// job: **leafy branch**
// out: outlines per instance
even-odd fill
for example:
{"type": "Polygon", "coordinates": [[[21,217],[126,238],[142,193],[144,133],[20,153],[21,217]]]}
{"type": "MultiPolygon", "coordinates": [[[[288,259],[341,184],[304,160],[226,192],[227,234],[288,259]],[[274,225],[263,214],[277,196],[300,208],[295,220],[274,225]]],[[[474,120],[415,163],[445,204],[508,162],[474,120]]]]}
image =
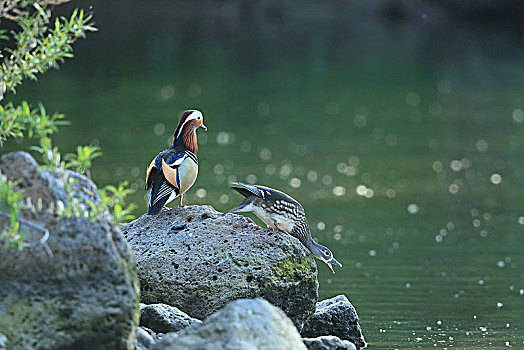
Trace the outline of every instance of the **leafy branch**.
{"type": "Polygon", "coordinates": [[[107,206],[112,211],[113,219],[116,223],[119,223],[134,219],[134,215],[131,215],[132,211],[136,209],[136,205],[132,203],[126,206],[126,197],[134,192],[132,189],[128,188],[128,181],[123,182],[119,183],[118,187],[110,185],[105,186],[102,190],[99,191],[103,204],[107,206]]]}
{"type": "Polygon", "coordinates": [[[103,155],[99,146],[77,146],[77,154],[71,153],[66,154],[64,158],[69,162],[65,164],[66,168],[71,168],[75,169],[79,173],[85,174],[90,177],[90,169],[92,165],[92,160],[103,155]]]}
{"type": "MultiPolygon", "coordinates": [[[[58,69],[60,63],[73,56],[73,43],[80,38],[84,38],[87,32],[92,32],[97,30],[93,25],[91,15],[84,15],[83,10],[74,10],[70,17],[53,18],[50,6],[62,4],[70,0],[0,0],[0,21],[4,19],[15,22],[19,29],[11,31],[0,29],[0,40],[13,42],[12,48],[0,46],[0,102],[7,92],[16,93],[16,88],[22,84],[25,79],[37,80],[38,76],[52,68],[58,69]]],[[[43,168],[62,169],[72,169],[89,176],[93,159],[102,156],[99,146],[78,146],[75,153],[69,153],[62,157],[57,147],[53,145],[51,136],[58,131],[59,126],[68,124],[62,114],[49,115],[42,104],[35,108],[31,108],[29,103],[23,102],[17,106],[10,102],[0,107],[0,148],[9,138],[36,138],[39,144],[30,148],[42,154],[43,168]]],[[[134,218],[131,213],[135,208],[134,203],[126,206],[125,198],[134,191],[127,187],[127,182],[120,183],[118,187],[107,186],[99,191],[102,204],[96,205],[91,202],[85,202],[76,196],[73,187],[75,182],[64,174],[64,189],[67,193],[66,203],[52,201],[47,211],[56,215],[58,219],[65,217],[79,217],[95,221],[109,209],[115,222],[120,222],[134,218]]],[[[24,202],[24,194],[17,186],[17,182],[10,181],[0,173],[0,218],[8,219],[8,224],[0,234],[0,238],[7,246],[22,249],[26,245],[23,240],[24,234],[22,227],[40,231],[44,234],[40,243],[51,253],[45,242],[49,236],[47,229],[20,217],[20,210],[37,210],[31,203],[31,197],[24,202]]]]}
{"type": "Polygon", "coordinates": [[[10,181],[0,174],[0,212],[9,213],[9,223],[0,234],[0,240],[6,242],[7,247],[16,247],[20,250],[22,250],[24,246],[23,241],[23,234],[20,230],[19,211],[24,208],[23,201],[23,192],[15,190],[15,187],[19,181],[10,181]]]}
{"type": "MultiPolygon", "coordinates": [[[[41,74],[52,68],[58,69],[59,63],[63,63],[65,59],[74,57],[72,45],[79,38],[84,38],[88,31],[97,31],[91,21],[92,15],[85,16],[83,10],[75,9],[70,18],[60,17],[52,21],[51,11],[40,5],[38,1],[21,1],[26,4],[31,3],[35,10],[32,14],[24,11],[19,11],[15,20],[21,30],[17,32],[11,32],[12,37],[16,44],[14,49],[6,48],[0,52],[0,58],[4,58],[0,70],[0,101],[6,92],[16,92],[16,87],[20,85],[25,78],[37,80],[37,74],[41,74]]],[[[6,32],[2,31],[1,38],[6,38],[6,32]]]]}
{"type": "Polygon", "coordinates": [[[48,115],[43,105],[39,103],[38,108],[31,109],[28,103],[24,101],[20,106],[14,106],[12,102],[0,107],[0,147],[9,137],[23,137],[25,131],[28,138],[44,138],[57,132],[59,126],[70,124],[63,119],[65,115],[56,113],[51,116],[48,115]]]}

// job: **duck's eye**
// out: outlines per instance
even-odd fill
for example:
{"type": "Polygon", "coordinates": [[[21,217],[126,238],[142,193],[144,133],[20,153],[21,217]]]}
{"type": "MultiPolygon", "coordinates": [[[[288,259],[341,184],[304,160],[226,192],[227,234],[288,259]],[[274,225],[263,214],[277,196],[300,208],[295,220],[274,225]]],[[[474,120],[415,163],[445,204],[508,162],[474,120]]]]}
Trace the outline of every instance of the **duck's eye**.
{"type": "Polygon", "coordinates": [[[202,118],[200,116],[196,118],[199,120],[202,118]]]}

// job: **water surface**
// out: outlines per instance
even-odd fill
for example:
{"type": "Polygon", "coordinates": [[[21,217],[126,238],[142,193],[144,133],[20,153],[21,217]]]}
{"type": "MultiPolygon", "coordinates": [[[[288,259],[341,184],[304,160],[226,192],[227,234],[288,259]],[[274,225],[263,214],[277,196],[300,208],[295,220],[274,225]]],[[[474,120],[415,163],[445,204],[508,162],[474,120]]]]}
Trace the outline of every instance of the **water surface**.
{"type": "Polygon", "coordinates": [[[377,18],[323,18],[232,16],[227,13],[202,18],[201,12],[167,6],[160,11],[145,5],[123,9],[115,17],[116,5],[94,2],[99,31],[77,45],[76,58],[66,63],[61,71],[49,73],[36,84],[28,82],[14,98],[44,102],[48,110],[64,112],[73,125],[62,128],[55,142],[67,153],[78,143],[95,143],[103,147],[104,157],[95,161],[91,176],[100,185],[129,180],[137,191],[131,200],[138,205],[137,215],[146,211],[143,188],[145,169],[154,155],[167,146],[183,109],[196,107],[204,112],[208,133],[199,131],[200,174],[196,183],[184,198],[186,204],[210,204],[220,211],[229,210],[242,198],[227,187],[233,181],[264,184],[287,192],[304,205],[315,237],[331,249],[344,266],[334,275],[319,263],[320,298],[345,293],[358,310],[365,338],[375,349],[483,348],[520,347],[524,345],[524,256],[524,164],[523,160],[524,132],[523,57],[521,36],[505,29],[455,23],[447,27],[400,23],[377,18]]]}

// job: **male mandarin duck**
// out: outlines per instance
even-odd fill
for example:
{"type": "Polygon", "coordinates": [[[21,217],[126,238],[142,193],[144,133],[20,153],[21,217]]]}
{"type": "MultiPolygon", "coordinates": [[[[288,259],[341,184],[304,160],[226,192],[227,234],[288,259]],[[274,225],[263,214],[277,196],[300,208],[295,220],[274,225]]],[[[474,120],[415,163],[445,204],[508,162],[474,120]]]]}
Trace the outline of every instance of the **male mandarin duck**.
{"type": "Polygon", "coordinates": [[[195,182],[198,172],[198,162],[196,154],[198,149],[196,131],[198,128],[207,129],[203,123],[203,114],[197,110],[188,110],[183,113],[173,136],[173,144],[167,149],[159,153],[152,161],[146,171],[146,184],[145,188],[148,196],[148,209],[147,214],[154,215],[158,214],[164,206],[178,196],[180,197],[180,206],[182,206],[183,195],[195,182]]]}
{"type": "Polygon", "coordinates": [[[238,182],[232,184],[239,187],[230,187],[245,197],[243,201],[227,212],[252,212],[270,228],[275,230],[279,230],[289,234],[299,239],[302,244],[317,258],[326,263],[334,274],[332,264],[343,267],[333,256],[332,252],[326,247],[316,243],[312,238],[310,228],[303,207],[294,199],[288,195],[280,191],[263,186],[255,185],[249,185],[238,182]]]}

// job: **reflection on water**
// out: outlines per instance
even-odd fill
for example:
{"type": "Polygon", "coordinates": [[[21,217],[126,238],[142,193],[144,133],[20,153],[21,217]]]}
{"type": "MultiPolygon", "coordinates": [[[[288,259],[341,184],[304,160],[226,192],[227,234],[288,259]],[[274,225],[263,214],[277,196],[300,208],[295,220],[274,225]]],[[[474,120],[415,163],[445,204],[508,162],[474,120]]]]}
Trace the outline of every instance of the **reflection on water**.
{"type": "Polygon", "coordinates": [[[510,33],[468,25],[422,27],[379,19],[367,20],[353,16],[354,21],[293,18],[290,22],[276,18],[253,20],[225,16],[198,20],[198,13],[176,8],[164,12],[152,10],[138,17],[133,11],[114,19],[115,5],[95,3],[96,18],[100,31],[78,45],[76,59],[67,63],[61,71],[48,73],[38,84],[28,83],[15,97],[45,102],[47,109],[65,112],[73,126],[63,128],[56,141],[67,152],[77,143],[100,143],[106,155],[94,162],[93,177],[99,185],[129,179],[138,191],[133,198],[142,214],[146,208],[143,190],[145,167],[159,150],[166,147],[183,109],[194,107],[204,111],[209,132],[199,132],[200,176],[185,197],[185,203],[209,204],[224,212],[241,199],[227,185],[234,181],[263,184],[285,191],[303,203],[315,237],[331,248],[344,266],[334,275],[319,263],[320,294],[323,299],[344,292],[355,305],[367,340],[373,348],[519,347],[524,344],[522,313],[524,309],[524,228],[523,181],[524,110],[521,38],[510,33]]]}

